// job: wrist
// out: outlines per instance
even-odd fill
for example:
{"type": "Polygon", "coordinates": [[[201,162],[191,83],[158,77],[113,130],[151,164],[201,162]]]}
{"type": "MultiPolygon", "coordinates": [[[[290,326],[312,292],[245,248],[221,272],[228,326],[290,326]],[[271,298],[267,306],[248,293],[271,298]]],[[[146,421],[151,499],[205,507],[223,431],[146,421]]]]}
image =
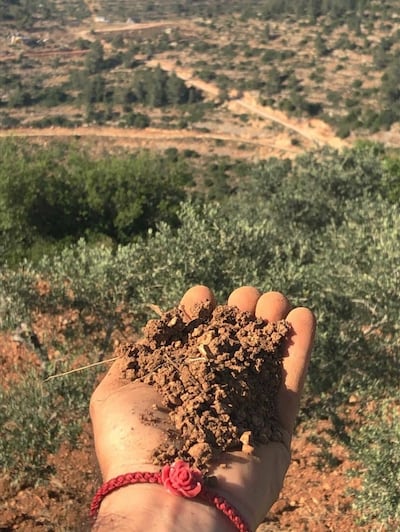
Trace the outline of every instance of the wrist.
{"type": "Polygon", "coordinates": [[[251,457],[241,452],[226,453],[222,462],[213,469],[212,474],[218,480],[215,488],[211,489],[197,476],[199,472],[183,461],[177,462],[172,466],[165,466],[161,471],[155,466],[143,468],[129,467],[125,464],[110,468],[104,476],[105,483],[100,487],[92,501],[91,514],[98,517],[95,530],[104,531],[114,529],[129,532],[146,529],[155,531],[164,530],[184,532],[195,529],[208,531],[231,532],[236,525],[239,530],[255,529],[279,494],[286,471],[290,461],[290,454],[286,444],[279,442],[272,442],[267,445],[258,447],[251,457]],[[231,466],[240,461],[243,467],[237,468],[231,466]],[[249,485],[253,488],[250,496],[248,489],[249,485]],[[140,469],[142,472],[128,473],[140,469]],[[173,495],[177,492],[183,496],[173,495]]]}
{"type": "Polygon", "coordinates": [[[123,487],[107,495],[102,502],[93,530],[97,532],[105,532],[116,528],[120,532],[138,532],[144,530],[151,532],[165,531],[176,532],[190,532],[194,530],[212,532],[233,532],[235,527],[216,508],[196,499],[188,499],[168,493],[163,486],[151,484],[136,484],[123,487]]]}

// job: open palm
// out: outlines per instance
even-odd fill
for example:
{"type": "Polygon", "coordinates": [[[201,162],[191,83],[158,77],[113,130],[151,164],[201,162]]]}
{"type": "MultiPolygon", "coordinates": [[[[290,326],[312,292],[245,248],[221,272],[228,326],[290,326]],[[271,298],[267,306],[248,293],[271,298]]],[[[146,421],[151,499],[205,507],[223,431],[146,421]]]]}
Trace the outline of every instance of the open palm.
{"type": "MultiPolygon", "coordinates": [[[[253,287],[241,287],[234,291],[228,299],[228,304],[268,321],[274,321],[285,318],[291,324],[291,333],[286,342],[283,363],[283,381],[278,397],[278,412],[284,438],[283,443],[273,442],[258,447],[252,456],[238,451],[224,453],[210,472],[218,478],[218,492],[237,508],[253,529],[257,526],[278,496],[290,461],[290,440],[298,411],[300,396],[306,374],[315,331],[315,320],[311,310],[301,307],[292,309],[286,297],[277,292],[261,293],[253,287]]],[[[165,433],[169,425],[168,415],[157,408],[158,424],[151,425],[143,421],[149,411],[154,411],[154,405],[161,405],[161,398],[154,388],[139,382],[127,381],[124,375],[126,361],[117,360],[94,392],[91,401],[91,412],[95,441],[96,453],[104,481],[128,472],[145,471],[154,472],[159,470],[159,466],[154,465],[151,458],[153,451],[165,438],[165,433]]],[[[186,292],[180,304],[192,318],[198,305],[210,300],[215,306],[215,299],[211,290],[203,286],[195,286],[186,292]]]]}

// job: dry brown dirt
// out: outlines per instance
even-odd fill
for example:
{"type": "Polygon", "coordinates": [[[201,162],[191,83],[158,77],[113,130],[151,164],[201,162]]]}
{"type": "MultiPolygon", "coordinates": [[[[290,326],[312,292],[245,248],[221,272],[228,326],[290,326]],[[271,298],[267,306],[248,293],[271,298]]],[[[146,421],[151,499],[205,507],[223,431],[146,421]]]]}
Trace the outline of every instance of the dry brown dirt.
{"type": "Polygon", "coordinates": [[[248,453],[257,445],[281,440],[276,411],[276,397],[281,381],[282,369],[281,364],[283,342],[289,330],[288,324],[283,320],[276,323],[267,323],[235,308],[221,305],[214,309],[209,304],[200,308],[195,319],[189,319],[183,309],[177,308],[162,314],[160,318],[149,321],[143,331],[144,335],[142,340],[119,350],[128,360],[128,374],[131,378],[155,386],[161,397],[172,423],[173,429],[153,456],[155,463],[163,464],[182,459],[207,472],[212,463],[222,452],[241,449],[248,453]]]}

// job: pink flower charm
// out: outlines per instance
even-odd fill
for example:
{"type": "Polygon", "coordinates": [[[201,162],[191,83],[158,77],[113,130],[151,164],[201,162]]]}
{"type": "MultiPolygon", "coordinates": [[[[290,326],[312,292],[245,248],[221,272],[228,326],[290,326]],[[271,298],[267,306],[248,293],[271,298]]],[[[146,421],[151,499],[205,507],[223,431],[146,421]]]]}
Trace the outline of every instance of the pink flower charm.
{"type": "Polygon", "coordinates": [[[189,464],[180,459],[172,465],[165,465],[161,471],[161,480],[166,489],[171,493],[189,498],[196,497],[201,492],[203,484],[203,478],[201,472],[194,468],[192,469],[189,464]]]}

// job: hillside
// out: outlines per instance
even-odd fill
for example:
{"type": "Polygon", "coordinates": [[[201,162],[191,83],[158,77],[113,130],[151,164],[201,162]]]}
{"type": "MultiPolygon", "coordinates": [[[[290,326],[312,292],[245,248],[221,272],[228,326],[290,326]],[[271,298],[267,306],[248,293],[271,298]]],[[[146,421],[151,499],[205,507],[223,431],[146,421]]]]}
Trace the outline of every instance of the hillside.
{"type": "Polygon", "coordinates": [[[239,284],[285,292],[294,305],[311,307],[318,319],[318,333],[293,444],[292,462],[280,497],[256,532],[398,531],[400,520],[400,412],[399,408],[400,216],[400,0],[381,3],[376,0],[260,0],[245,3],[234,0],[127,1],[101,0],[0,0],[0,389],[0,530],[78,532],[88,529],[87,510],[99,480],[88,413],[89,395],[122,343],[135,341],[156,308],[170,309],[193,283],[208,284],[222,303],[239,284]]]}
{"type": "MultiPolygon", "coordinates": [[[[236,137],[273,137],[279,134],[278,148],[308,149],[314,141],[340,145],[334,137],[369,138],[396,146],[400,143],[397,115],[397,64],[400,52],[397,42],[400,20],[395,11],[366,11],[354,28],[344,16],[320,15],[316,21],[306,15],[302,18],[291,13],[272,16],[259,14],[254,18],[233,13],[207,18],[178,18],[170,6],[175,18],[153,20],[158,8],[152,7],[150,20],[126,21],[122,6],[120,15],[106,16],[107,4],[87,4],[91,14],[77,21],[66,20],[63,28],[52,18],[48,21],[42,16],[34,17],[29,29],[13,26],[13,19],[6,20],[0,43],[0,55],[4,71],[0,79],[0,124],[11,132],[17,127],[41,128],[51,126],[80,127],[90,125],[129,128],[133,138],[136,128],[154,127],[162,129],[206,131],[212,134],[232,131],[236,137]],[[186,82],[186,90],[179,80],[186,82]]],[[[251,156],[251,150],[244,148],[245,156],[251,156]]],[[[207,142],[207,149],[216,147],[207,142]]]]}

